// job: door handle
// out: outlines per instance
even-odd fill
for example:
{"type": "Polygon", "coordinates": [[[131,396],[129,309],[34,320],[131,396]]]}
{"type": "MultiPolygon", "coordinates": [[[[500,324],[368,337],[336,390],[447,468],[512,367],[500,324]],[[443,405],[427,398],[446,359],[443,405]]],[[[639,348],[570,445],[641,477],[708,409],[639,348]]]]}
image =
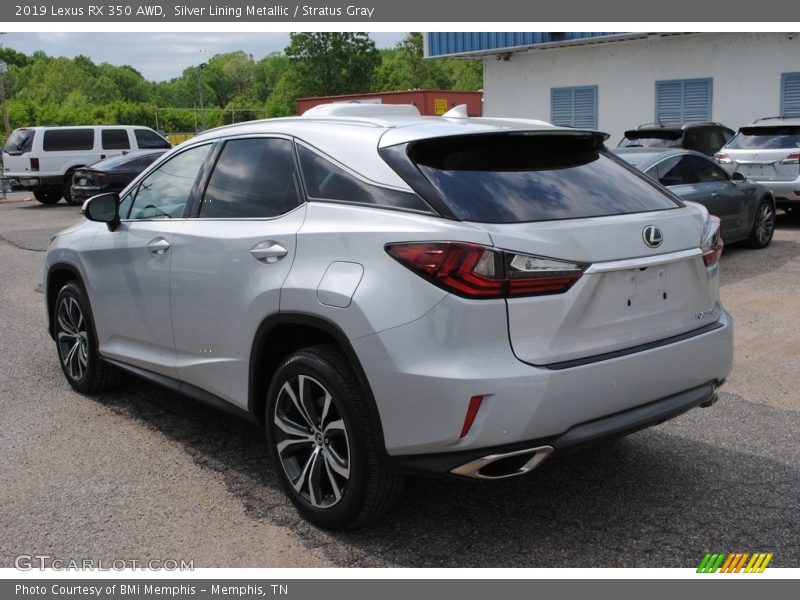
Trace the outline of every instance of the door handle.
{"type": "Polygon", "coordinates": [[[713,192],[710,194],[711,198],[717,198],[719,195],[719,193],[717,192],[713,192]]]}
{"type": "Polygon", "coordinates": [[[148,247],[153,254],[160,255],[164,255],[170,247],[170,243],[166,239],[159,237],[149,242],[148,247]]]}
{"type": "Polygon", "coordinates": [[[250,250],[250,254],[259,261],[267,263],[274,263],[288,254],[288,250],[276,242],[272,241],[266,241],[258,244],[250,250]]]}

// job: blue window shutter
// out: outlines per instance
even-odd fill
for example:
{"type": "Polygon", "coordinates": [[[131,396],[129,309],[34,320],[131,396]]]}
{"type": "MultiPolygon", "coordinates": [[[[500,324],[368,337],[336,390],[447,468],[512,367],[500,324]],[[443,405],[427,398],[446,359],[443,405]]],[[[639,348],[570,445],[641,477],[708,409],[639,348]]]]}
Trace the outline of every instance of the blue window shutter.
{"type": "Polygon", "coordinates": [[[800,117],[800,73],[784,73],[781,77],[782,81],[781,86],[781,116],[786,117],[800,117]]]}
{"type": "Polygon", "coordinates": [[[656,121],[663,123],[682,123],[694,121],[711,121],[712,105],[712,79],[706,78],[704,79],[697,79],[662,81],[656,81],[656,121]]]}
{"type": "Polygon", "coordinates": [[[551,122],[556,125],[580,128],[597,128],[598,116],[598,86],[551,88],[551,122]]]}

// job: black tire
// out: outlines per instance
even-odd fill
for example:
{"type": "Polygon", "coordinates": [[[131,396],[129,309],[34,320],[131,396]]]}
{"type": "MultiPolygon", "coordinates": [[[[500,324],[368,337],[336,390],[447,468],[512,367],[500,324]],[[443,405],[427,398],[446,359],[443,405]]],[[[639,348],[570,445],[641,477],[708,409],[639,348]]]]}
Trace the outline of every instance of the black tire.
{"type": "Polygon", "coordinates": [[[82,204],[79,200],[75,200],[72,198],[71,189],[73,178],[74,171],[69,171],[65,177],[63,187],[62,194],[67,204],[72,206],[76,206],[82,204]]]}
{"type": "Polygon", "coordinates": [[[761,201],[756,211],[756,214],[751,232],[746,242],[748,247],[756,249],[761,249],[766,247],[771,243],[774,232],[775,225],[776,213],[774,205],[770,199],[764,197],[761,201]]]}
{"type": "Polygon", "coordinates": [[[35,189],[33,193],[36,200],[45,205],[53,205],[59,202],[62,196],[61,188],[57,186],[46,186],[35,189]]]}
{"type": "Polygon", "coordinates": [[[266,409],[267,438],[279,478],[288,496],[304,518],[316,526],[332,530],[364,526],[380,518],[392,505],[402,486],[403,477],[389,468],[381,458],[375,434],[371,428],[365,394],[339,349],[331,344],[305,348],[292,354],[278,367],[269,388],[266,409]],[[325,411],[325,399],[329,396],[328,407],[325,411]]]}
{"type": "Polygon", "coordinates": [[[67,381],[77,391],[89,394],[109,390],[118,383],[121,373],[117,368],[102,360],[97,351],[97,338],[90,306],[84,290],[76,281],[71,281],[62,287],[57,296],[52,317],[59,361],[67,381]]]}

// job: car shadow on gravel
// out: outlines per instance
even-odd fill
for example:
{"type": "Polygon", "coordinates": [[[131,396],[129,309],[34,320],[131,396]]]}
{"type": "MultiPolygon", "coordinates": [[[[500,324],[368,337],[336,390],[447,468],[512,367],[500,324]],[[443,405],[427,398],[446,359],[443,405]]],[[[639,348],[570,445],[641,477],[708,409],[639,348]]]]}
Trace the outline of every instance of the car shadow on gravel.
{"type": "MultiPolygon", "coordinates": [[[[776,438],[789,445],[800,430],[800,413],[780,410],[728,396],[711,410],[696,410],[662,426],[578,454],[552,459],[530,476],[499,482],[476,483],[411,477],[393,510],[384,520],[369,529],[332,533],[314,528],[300,518],[282,492],[260,428],[131,377],[121,392],[97,396],[95,400],[114,412],[139,421],[182,445],[197,465],[219,474],[231,494],[240,500],[250,518],[287,527],[308,547],[324,553],[336,565],[347,567],[694,567],[706,551],[774,551],[773,566],[800,566],[800,514],[800,461],[757,456],[754,452],[770,442],[759,437],[759,431],[777,431],[776,438]]],[[[201,566],[234,567],[245,565],[215,564],[201,566]]]]}

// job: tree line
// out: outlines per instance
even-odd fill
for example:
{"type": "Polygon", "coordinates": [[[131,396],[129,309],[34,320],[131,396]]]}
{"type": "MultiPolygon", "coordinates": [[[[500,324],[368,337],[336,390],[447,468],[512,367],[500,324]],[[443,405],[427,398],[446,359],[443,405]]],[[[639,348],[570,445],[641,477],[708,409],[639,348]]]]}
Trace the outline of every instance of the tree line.
{"type": "Polygon", "coordinates": [[[192,131],[200,126],[199,103],[202,95],[206,128],[257,118],[294,115],[298,97],[415,89],[445,89],[476,90],[482,88],[482,64],[478,61],[423,59],[423,38],[421,33],[410,33],[392,49],[378,49],[368,33],[358,32],[291,33],[289,44],[282,53],[274,53],[257,60],[250,54],[240,51],[214,55],[201,65],[190,66],[178,77],[162,82],[147,81],[134,67],[126,65],[96,64],[86,56],[71,58],[51,56],[42,51],[27,55],[8,47],[0,47],[0,60],[9,66],[4,77],[11,128],[41,125],[109,124],[139,124],[170,132],[192,131]]]}

